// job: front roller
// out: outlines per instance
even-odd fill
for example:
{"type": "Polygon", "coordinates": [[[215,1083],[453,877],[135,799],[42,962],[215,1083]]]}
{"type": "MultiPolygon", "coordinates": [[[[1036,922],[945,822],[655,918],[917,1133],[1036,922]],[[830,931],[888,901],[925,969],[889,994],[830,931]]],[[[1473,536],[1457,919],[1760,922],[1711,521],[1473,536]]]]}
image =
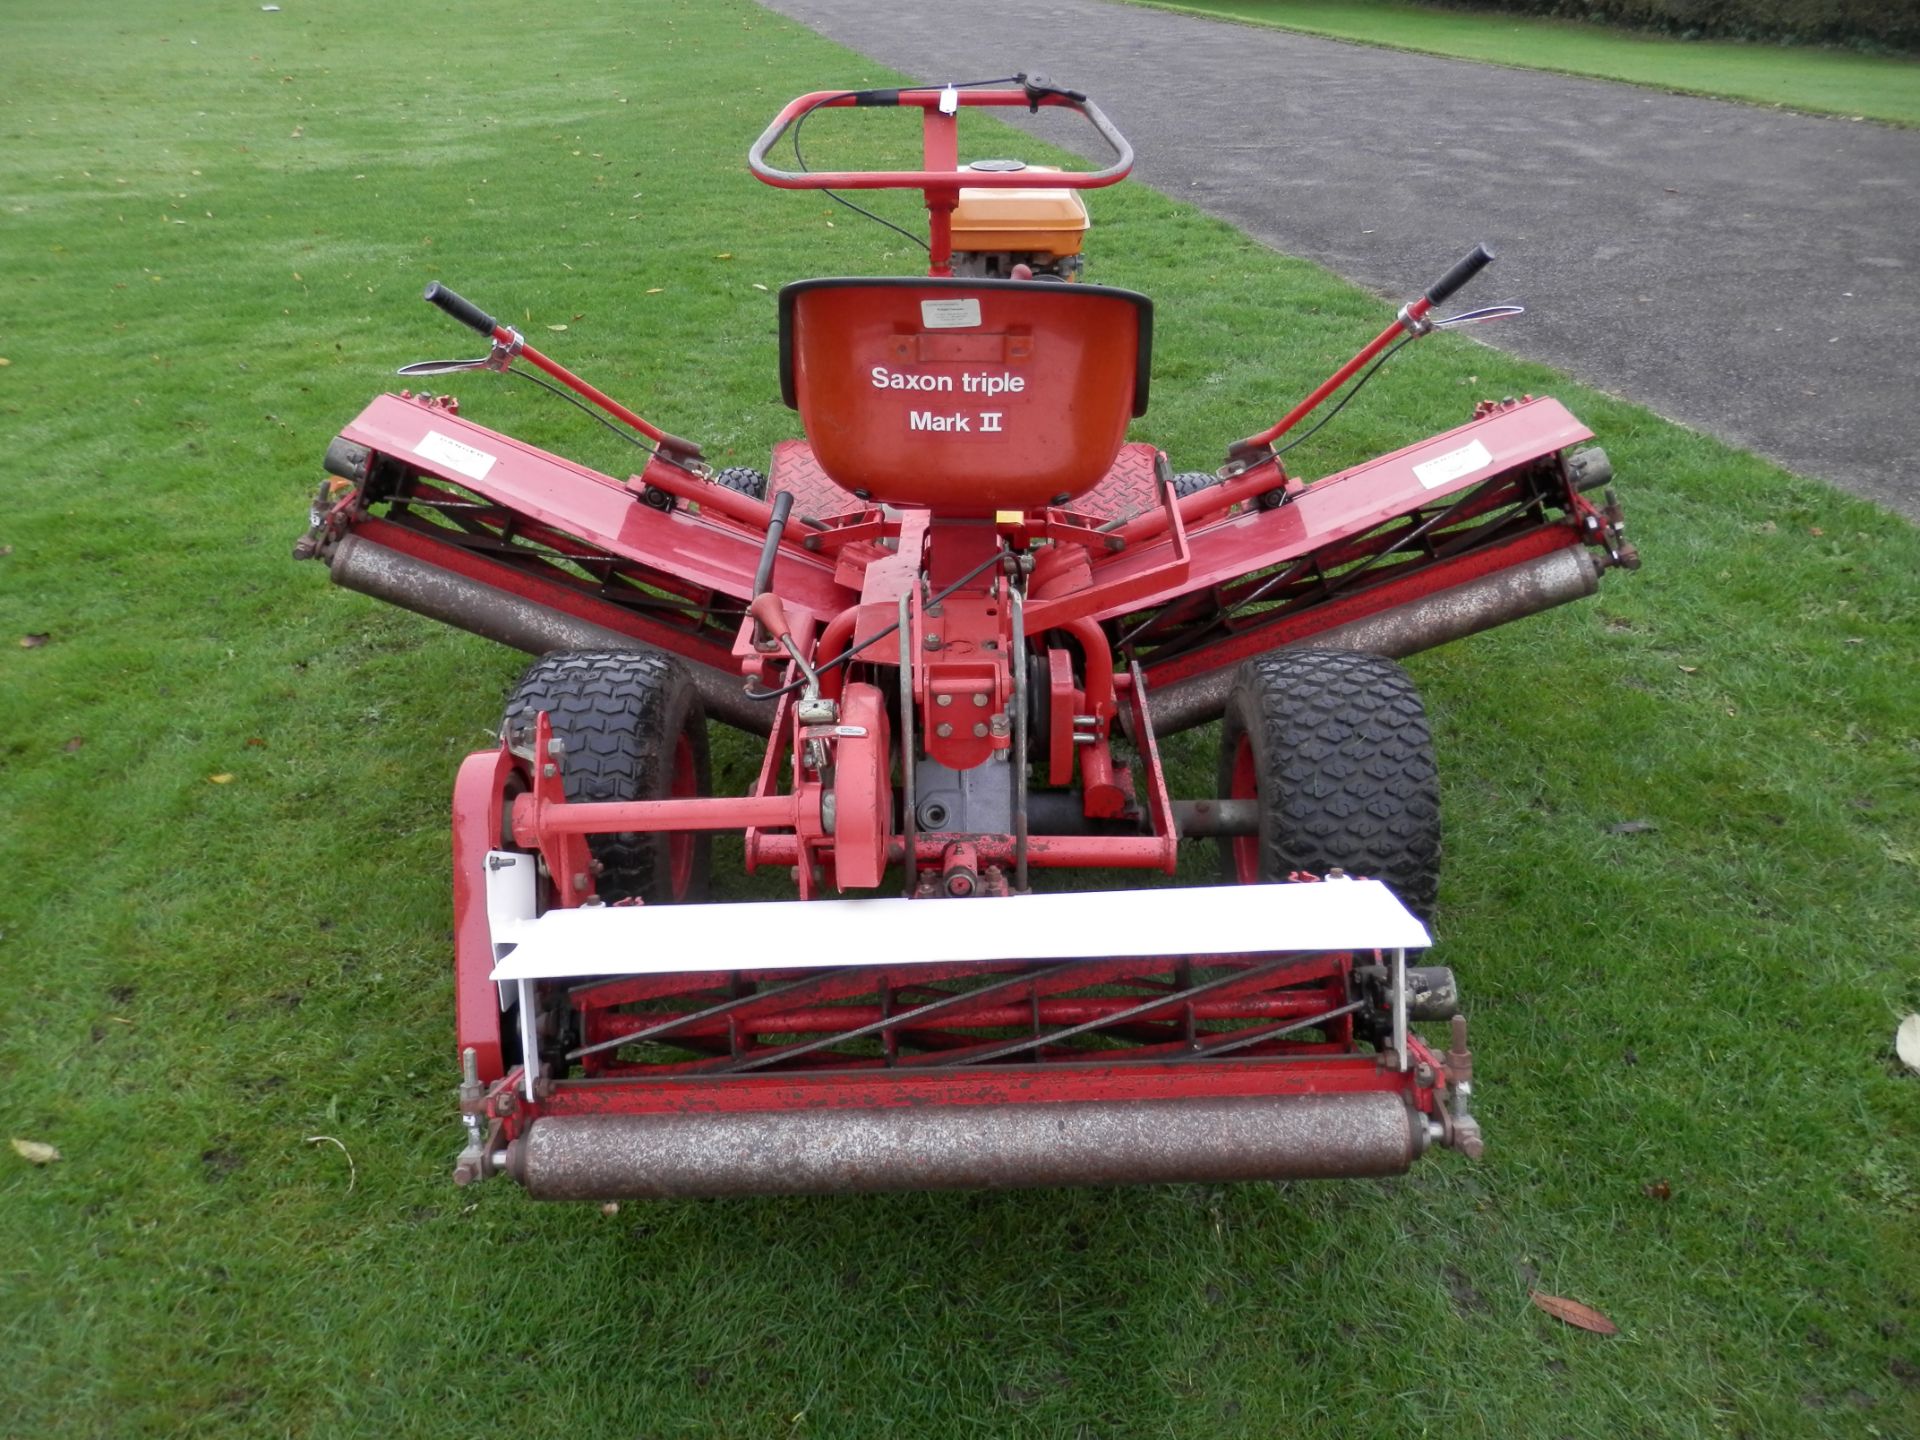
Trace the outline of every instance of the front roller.
{"type": "Polygon", "coordinates": [[[1074,1101],[701,1114],[653,1114],[540,1119],[506,1150],[506,1170],[534,1199],[588,1201],[937,1190],[1374,1177],[1403,1173],[1429,1144],[1429,1121],[1397,1094],[1378,1092],[1319,1096],[1247,1096],[1189,1100],[1074,1101]]]}

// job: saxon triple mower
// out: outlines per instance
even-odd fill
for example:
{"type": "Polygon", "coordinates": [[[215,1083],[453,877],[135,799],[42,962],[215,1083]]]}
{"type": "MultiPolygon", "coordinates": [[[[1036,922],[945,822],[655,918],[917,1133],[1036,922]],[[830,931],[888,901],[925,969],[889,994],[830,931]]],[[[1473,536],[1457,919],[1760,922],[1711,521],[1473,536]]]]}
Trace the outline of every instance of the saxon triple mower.
{"type": "Polygon", "coordinates": [[[1588,430],[1551,398],[1485,403],[1461,426],[1311,483],[1288,472],[1279,441],[1397,343],[1491,312],[1434,313],[1492,257],[1477,248],[1279,421],[1228,445],[1218,471],[1178,474],[1155,445],[1126,439],[1148,404],[1153,308],[1146,296],[1081,280],[1086,190],[1120,181],[1132,166],[1129,145],[1085,96],[1022,76],[982,85],[811,93],[789,103],[749,151],[753,173],[781,189],[922,191],[929,221],[926,277],[801,279],[779,294],[780,385],[805,434],[775,446],[767,471],[711,468],[700,448],[613,401],[444,286],[425,297],[491,341],[486,358],[409,367],[402,374],[531,366],[605,412],[652,450],[639,475],[607,476],[469,422],[449,396],[380,396],[334,440],[303,554],[323,558],[336,582],[538,655],[506,707],[498,748],[468,757],[454,781],[452,855],[463,1184],[503,1171],[544,1199],[1388,1174],[1437,1145],[1478,1154],[1465,1031],[1450,970],[1407,961],[1426,944],[1439,867],[1437,789],[1427,719],[1397,658],[1594,591],[1605,568],[1635,563],[1614,505],[1587,499],[1609,471],[1588,430]],[[917,171],[775,169],[775,144],[830,106],[919,111],[925,159],[917,171]],[[1069,172],[960,156],[960,114],[976,107],[1077,112],[1114,152],[1106,168],[1069,172]],[[747,869],[792,876],[791,900],[704,904],[713,833],[739,832],[747,869]],[[1174,799],[1157,748],[1165,735],[1220,719],[1218,790],[1174,799]],[[766,737],[757,779],[743,796],[709,793],[708,722],[766,737]],[[1192,845],[1219,846],[1221,885],[1088,889],[1075,871],[1173,873],[1192,845]],[[1412,1026],[1451,1019],[1444,1053],[1412,1026]]]}

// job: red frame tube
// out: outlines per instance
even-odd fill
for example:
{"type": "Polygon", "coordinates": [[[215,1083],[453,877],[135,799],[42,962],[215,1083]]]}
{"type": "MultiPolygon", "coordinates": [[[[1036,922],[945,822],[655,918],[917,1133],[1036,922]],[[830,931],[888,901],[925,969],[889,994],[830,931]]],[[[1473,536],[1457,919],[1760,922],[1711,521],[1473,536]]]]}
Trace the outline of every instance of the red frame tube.
{"type": "Polygon", "coordinates": [[[1259,434],[1240,440],[1230,447],[1230,453],[1242,453],[1267,447],[1321,404],[1401,334],[1416,336],[1422,333],[1419,323],[1431,308],[1431,303],[1423,296],[1407,304],[1402,317],[1385,329],[1274,425],[1259,434]]]}

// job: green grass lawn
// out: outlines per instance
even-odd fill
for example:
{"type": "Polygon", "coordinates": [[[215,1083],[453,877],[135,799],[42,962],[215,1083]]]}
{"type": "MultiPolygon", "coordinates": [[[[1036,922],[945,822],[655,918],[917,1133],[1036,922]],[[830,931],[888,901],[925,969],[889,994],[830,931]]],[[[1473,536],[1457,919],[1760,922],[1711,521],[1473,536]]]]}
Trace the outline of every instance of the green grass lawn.
{"type": "MultiPolygon", "coordinates": [[[[456,1193],[446,813],[457,758],[488,740],[521,658],[338,589],[289,559],[328,440],[405,360],[468,352],[472,340],[417,298],[432,277],[529,326],[555,353],[726,462],[753,463],[794,426],[775,393],[773,291],[796,275],[912,269],[885,231],[749,179],[743,150],[789,93],[887,80],[875,66],[742,3],[401,8],[384,3],[7,6],[0,133],[0,969],[5,1132],[64,1152],[40,1169],[1,1149],[0,1434],[79,1436],[466,1436],[535,1428],[582,1436],[1908,1436],[1920,1429],[1920,1082],[1891,1057],[1895,1021],[1920,1005],[1919,534],[1882,512],[1456,336],[1426,341],[1296,457],[1314,475],[1463,420],[1476,396],[1556,392],[1612,452],[1646,567],[1589,601],[1415,660],[1442,747],[1450,844],[1439,926],[1474,1013],[1487,1160],[1440,1156],[1399,1182],[540,1208],[506,1184],[456,1193]],[[1562,1328],[1527,1305],[1532,1284],[1603,1308],[1623,1330],[1607,1341],[1562,1328]]],[[[1141,188],[1097,196],[1093,273],[1158,298],[1155,408],[1138,433],[1205,467],[1384,323],[1382,302],[1141,188]]],[[[466,415],[610,469],[632,452],[533,389],[482,375],[461,380],[466,415]]],[[[1168,747],[1190,787],[1211,771],[1210,734],[1168,747]]],[[[741,786],[755,757],[735,738],[717,746],[719,783],[741,786]]],[[[842,141],[821,122],[814,162],[842,141]]]]}
{"type": "Polygon", "coordinates": [[[1562,72],[1817,113],[1876,120],[1904,126],[1920,126],[1920,60],[1809,46],[1679,39],[1598,24],[1373,0],[1131,0],[1161,8],[1306,32],[1345,40],[1513,66],[1562,72]]]}

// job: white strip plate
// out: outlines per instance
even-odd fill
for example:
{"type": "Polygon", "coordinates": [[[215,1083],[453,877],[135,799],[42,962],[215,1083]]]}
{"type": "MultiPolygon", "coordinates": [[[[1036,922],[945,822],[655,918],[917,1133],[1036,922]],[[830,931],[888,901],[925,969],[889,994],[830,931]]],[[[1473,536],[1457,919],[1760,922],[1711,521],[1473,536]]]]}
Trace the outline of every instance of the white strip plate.
{"type": "Polygon", "coordinates": [[[494,911],[495,980],[765,969],[827,968],[853,964],[904,965],[961,962],[1426,948],[1431,940],[1421,923],[1378,881],[1327,882],[916,900],[889,898],[551,910],[537,919],[512,919],[494,911]]]}

